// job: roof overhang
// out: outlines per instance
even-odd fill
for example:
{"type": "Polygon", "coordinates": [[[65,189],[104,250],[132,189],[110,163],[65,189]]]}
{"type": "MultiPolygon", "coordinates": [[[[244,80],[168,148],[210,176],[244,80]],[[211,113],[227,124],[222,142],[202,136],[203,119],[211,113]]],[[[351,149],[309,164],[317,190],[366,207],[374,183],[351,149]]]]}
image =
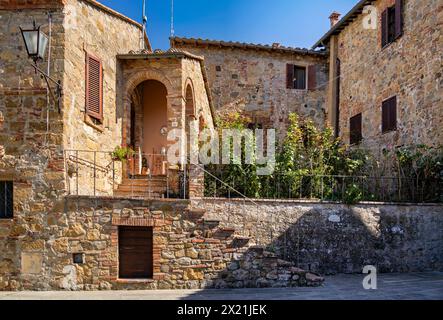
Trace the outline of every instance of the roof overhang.
{"type": "Polygon", "coordinates": [[[259,44],[237,42],[227,41],[211,40],[207,39],[185,38],[179,37],[170,37],[170,46],[173,48],[179,45],[186,45],[194,47],[203,47],[226,48],[248,50],[265,51],[277,53],[307,55],[323,56],[326,54],[324,52],[311,50],[311,49],[289,47],[281,46],[282,45],[275,46],[259,44]]]}

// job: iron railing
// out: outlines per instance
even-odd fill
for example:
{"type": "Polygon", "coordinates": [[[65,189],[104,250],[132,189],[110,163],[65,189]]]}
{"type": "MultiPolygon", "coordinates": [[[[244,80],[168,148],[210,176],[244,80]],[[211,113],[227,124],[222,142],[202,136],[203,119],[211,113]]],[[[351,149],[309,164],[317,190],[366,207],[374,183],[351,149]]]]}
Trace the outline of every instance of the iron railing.
{"type": "Polygon", "coordinates": [[[67,191],[69,195],[84,196],[101,196],[135,198],[188,198],[188,183],[187,166],[184,165],[174,170],[170,169],[165,155],[137,153],[127,159],[120,160],[115,158],[112,152],[81,150],[65,150],[64,154],[65,164],[67,172],[66,179],[67,191]]]}
{"type": "MultiPolygon", "coordinates": [[[[211,166],[207,168],[201,165],[195,165],[204,175],[204,196],[211,198],[240,198],[253,202],[253,199],[282,199],[326,201],[350,203],[362,201],[410,203],[420,203],[443,202],[443,179],[428,177],[367,176],[325,175],[300,175],[281,172],[274,172],[268,176],[249,175],[240,170],[234,174],[223,166],[211,166]]],[[[185,199],[189,198],[189,166],[183,165],[171,170],[164,155],[139,153],[124,161],[113,158],[113,152],[78,150],[65,150],[65,162],[67,170],[67,186],[69,195],[88,196],[124,196],[130,198],[164,198],[185,199]]]]}
{"type": "Polygon", "coordinates": [[[240,173],[233,174],[219,170],[211,170],[211,174],[218,179],[205,179],[205,196],[213,198],[233,198],[246,196],[251,198],[264,199],[310,200],[334,202],[353,203],[364,201],[401,203],[438,203],[443,202],[443,178],[414,178],[390,176],[373,177],[369,176],[323,175],[293,175],[285,173],[274,173],[268,176],[250,176],[240,173]],[[217,181],[225,181],[224,186],[217,181]],[[232,188],[226,188],[225,184],[229,185],[232,188]],[[232,190],[238,190],[239,194],[232,190]]]}

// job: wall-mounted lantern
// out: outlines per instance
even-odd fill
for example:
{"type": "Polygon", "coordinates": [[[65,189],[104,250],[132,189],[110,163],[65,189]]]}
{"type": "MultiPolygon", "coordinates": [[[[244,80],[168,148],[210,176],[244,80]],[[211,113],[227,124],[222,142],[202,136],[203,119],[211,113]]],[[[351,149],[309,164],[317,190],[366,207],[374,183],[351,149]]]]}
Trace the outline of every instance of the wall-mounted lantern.
{"type": "Polygon", "coordinates": [[[49,40],[48,36],[41,31],[41,27],[36,27],[35,20],[33,24],[33,29],[24,29],[20,28],[25,45],[27,52],[28,56],[33,59],[36,64],[39,59],[43,60],[45,58],[45,54],[49,40]]]}
{"type": "Polygon", "coordinates": [[[48,73],[46,73],[37,66],[37,62],[40,60],[44,60],[48,46],[51,41],[51,35],[52,17],[50,13],[48,15],[49,33],[49,37],[41,31],[41,26],[37,27],[34,19],[33,29],[25,29],[20,27],[21,32],[28,56],[28,57],[32,59],[34,63],[31,63],[35,70],[37,72],[44,78],[48,88],[48,92],[51,96],[56,104],[59,112],[60,112],[60,104],[61,98],[63,94],[63,88],[60,81],[55,80],[49,76],[50,64],[50,54],[48,54],[48,73]],[[51,81],[55,86],[55,94],[50,85],[51,81]]]}

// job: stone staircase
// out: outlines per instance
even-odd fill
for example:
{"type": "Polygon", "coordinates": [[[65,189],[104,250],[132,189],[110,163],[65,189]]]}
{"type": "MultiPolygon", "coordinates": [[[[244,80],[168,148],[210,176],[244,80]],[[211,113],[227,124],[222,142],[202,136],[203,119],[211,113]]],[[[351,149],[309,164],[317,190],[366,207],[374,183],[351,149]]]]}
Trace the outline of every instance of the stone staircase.
{"type": "Polygon", "coordinates": [[[160,199],[166,197],[167,187],[167,176],[153,176],[151,177],[139,175],[136,175],[131,178],[125,178],[122,182],[114,192],[114,196],[119,197],[129,198],[144,199],[160,199]]]}
{"type": "MultiPolygon", "coordinates": [[[[206,211],[201,209],[188,209],[185,214],[184,219],[193,223],[194,229],[189,233],[191,242],[198,247],[205,248],[214,247],[221,251],[222,255],[217,258],[217,262],[213,261],[206,266],[207,272],[211,274],[215,272],[217,276],[205,284],[207,288],[250,288],[275,287],[321,286],[325,278],[299,268],[292,262],[283,260],[278,257],[265,246],[256,245],[251,237],[241,235],[241,230],[234,226],[225,226],[220,220],[206,217],[206,211]]],[[[188,277],[192,281],[192,274],[188,277]]]]}

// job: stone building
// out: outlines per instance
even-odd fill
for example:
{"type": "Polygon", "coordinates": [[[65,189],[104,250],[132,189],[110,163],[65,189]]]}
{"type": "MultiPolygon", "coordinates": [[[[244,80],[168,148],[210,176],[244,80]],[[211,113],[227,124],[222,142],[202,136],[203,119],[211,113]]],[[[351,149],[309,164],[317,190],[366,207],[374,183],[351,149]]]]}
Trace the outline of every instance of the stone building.
{"type": "Polygon", "coordinates": [[[215,106],[218,112],[225,112],[231,110],[245,111],[256,124],[266,128],[285,129],[289,113],[295,112],[304,118],[313,120],[317,126],[323,127],[325,122],[327,82],[328,77],[327,56],[325,52],[296,48],[285,47],[276,43],[271,46],[242,43],[181,38],[175,37],[170,39],[171,47],[185,50],[204,57],[210,86],[215,106]]]}
{"type": "Polygon", "coordinates": [[[329,53],[329,65],[328,118],[329,122],[347,143],[359,143],[366,148],[378,148],[425,144],[437,146],[443,144],[443,92],[442,63],[441,59],[442,41],[441,17],[443,7],[441,1],[435,0],[420,1],[412,0],[386,0],[366,1],[362,0],[338,22],[336,15],[330,18],[336,19],[331,29],[314,45],[313,49],[326,48],[329,53]]]}
{"type": "MultiPolygon", "coordinates": [[[[65,206],[67,195],[115,196],[128,197],[129,189],[132,196],[162,198],[167,190],[178,189],[178,179],[186,169],[188,197],[202,195],[201,174],[191,168],[167,163],[165,152],[176,141],[169,141],[165,134],[175,129],[186,129],[188,121],[196,119],[206,127],[213,128],[213,110],[202,58],[179,50],[153,52],[141,25],[93,0],[46,0],[42,1],[3,1],[0,5],[1,33],[1,55],[0,103],[1,125],[0,142],[2,149],[0,168],[2,207],[0,214],[1,260],[1,288],[50,288],[62,270],[61,261],[67,261],[69,248],[82,233],[85,224],[75,223],[70,227],[65,206]],[[44,80],[32,65],[27,56],[20,28],[32,29],[33,20],[50,39],[49,49],[44,61],[38,61],[37,68],[51,79],[59,80],[64,91],[61,99],[55,97],[54,83],[48,91],[44,80]],[[138,151],[131,161],[116,161],[112,152],[116,146],[129,146],[138,151]],[[64,257],[55,253],[63,248],[64,257]],[[153,189],[144,188],[148,182],[153,189]]],[[[96,229],[95,241],[101,238],[96,229]]],[[[100,250],[91,245],[88,250],[100,250]]],[[[68,260],[75,260],[71,252],[68,260]]],[[[180,149],[187,146],[182,141],[180,149]]]]}

